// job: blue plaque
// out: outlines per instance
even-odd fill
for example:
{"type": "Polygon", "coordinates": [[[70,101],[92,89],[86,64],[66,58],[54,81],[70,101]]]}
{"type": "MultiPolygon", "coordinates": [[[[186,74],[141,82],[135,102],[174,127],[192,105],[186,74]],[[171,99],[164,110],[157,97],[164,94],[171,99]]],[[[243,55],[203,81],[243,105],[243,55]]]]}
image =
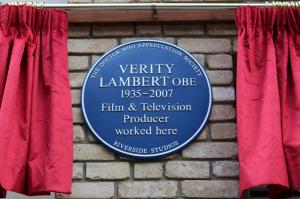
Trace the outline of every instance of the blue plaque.
{"type": "Polygon", "coordinates": [[[137,40],[117,47],[105,54],[96,62],[87,75],[83,86],[81,104],[85,120],[92,133],[108,148],[120,154],[134,158],[153,159],[169,155],[181,150],[199,136],[209,117],[212,102],[211,87],[205,71],[201,66],[189,53],[175,45],[160,41],[152,40],[137,40]]]}

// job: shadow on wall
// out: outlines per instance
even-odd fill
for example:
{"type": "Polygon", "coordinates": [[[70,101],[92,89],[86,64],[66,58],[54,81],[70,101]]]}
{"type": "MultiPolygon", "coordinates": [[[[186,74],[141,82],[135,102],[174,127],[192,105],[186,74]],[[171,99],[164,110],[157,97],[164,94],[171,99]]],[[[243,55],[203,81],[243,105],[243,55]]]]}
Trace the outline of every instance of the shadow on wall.
{"type": "Polygon", "coordinates": [[[6,199],[53,199],[56,197],[54,196],[56,195],[52,194],[49,196],[26,196],[19,194],[11,192],[8,192],[7,197],[6,199]]]}

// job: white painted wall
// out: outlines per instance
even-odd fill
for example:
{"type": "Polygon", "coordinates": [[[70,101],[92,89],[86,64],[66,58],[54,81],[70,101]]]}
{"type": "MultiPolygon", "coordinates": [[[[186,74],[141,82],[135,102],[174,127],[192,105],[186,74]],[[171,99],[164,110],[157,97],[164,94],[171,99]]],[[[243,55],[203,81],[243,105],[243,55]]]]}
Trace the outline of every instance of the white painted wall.
{"type": "MultiPolygon", "coordinates": [[[[62,3],[67,3],[67,0],[43,0],[44,3],[59,3],[64,4],[62,3]]],[[[14,0],[0,0],[0,2],[7,3],[12,1],[14,0]]],[[[36,0],[35,2],[42,2],[40,0],[36,0]]]]}

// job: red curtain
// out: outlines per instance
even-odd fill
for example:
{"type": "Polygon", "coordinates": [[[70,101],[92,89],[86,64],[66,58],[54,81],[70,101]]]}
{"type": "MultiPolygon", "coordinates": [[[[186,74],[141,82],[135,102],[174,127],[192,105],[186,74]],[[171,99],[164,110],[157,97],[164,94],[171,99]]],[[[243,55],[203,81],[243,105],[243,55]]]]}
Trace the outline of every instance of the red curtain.
{"type": "Polygon", "coordinates": [[[238,29],[237,92],[237,106],[238,144],[240,168],[240,192],[242,197],[247,189],[263,185],[268,185],[271,198],[284,198],[291,195],[292,191],[300,188],[300,9],[292,8],[261,8],[247,7],[237,9],[236,18],[238,29]]]}
{"type": "Polygon", "coordinates": [[[70,193],[72,180],[72,116],[71,101],[68,75],[67,32],[68,23],[66,13],[58,10],[44,9],[39,9],[23,6],[10,6],[6,5],[0,7],[0,196],[4,197],[7,190],[29,195],[43,195],[52,192],[59,192],[70,193]]]}

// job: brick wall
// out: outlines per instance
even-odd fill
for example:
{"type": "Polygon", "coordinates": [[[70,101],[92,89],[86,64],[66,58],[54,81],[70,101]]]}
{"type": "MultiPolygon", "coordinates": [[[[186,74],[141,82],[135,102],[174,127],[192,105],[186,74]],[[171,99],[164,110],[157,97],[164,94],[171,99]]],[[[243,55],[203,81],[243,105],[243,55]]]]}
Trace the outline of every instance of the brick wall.
{"type": "Polygon", "coordinates": [[[69,40],[69,57],[70,81],[72,89],[74,126],[74,148],[73,195],[56,194],[56,198],[180,198],[238,198],[238,167],[237,158],[235,96],[234,81],[234,74],[236,51],[236,32],[234,24],[160,24],[156,25],[142,24],[107,25],[88,24],[70,25],[69,40]],[[80,93],[84,77],[87,71],[99,56],[111,48],[137,38],[147,38],[163,40],[180,46],[192,53],[199,62],[205,67],[213,88],[213,106],[209,124],[198,139],[182,152],[160,160],[143,162],[130,159],[112,153],[96,142],[85,126],[81,115],[80,102],[80,93]]]}

